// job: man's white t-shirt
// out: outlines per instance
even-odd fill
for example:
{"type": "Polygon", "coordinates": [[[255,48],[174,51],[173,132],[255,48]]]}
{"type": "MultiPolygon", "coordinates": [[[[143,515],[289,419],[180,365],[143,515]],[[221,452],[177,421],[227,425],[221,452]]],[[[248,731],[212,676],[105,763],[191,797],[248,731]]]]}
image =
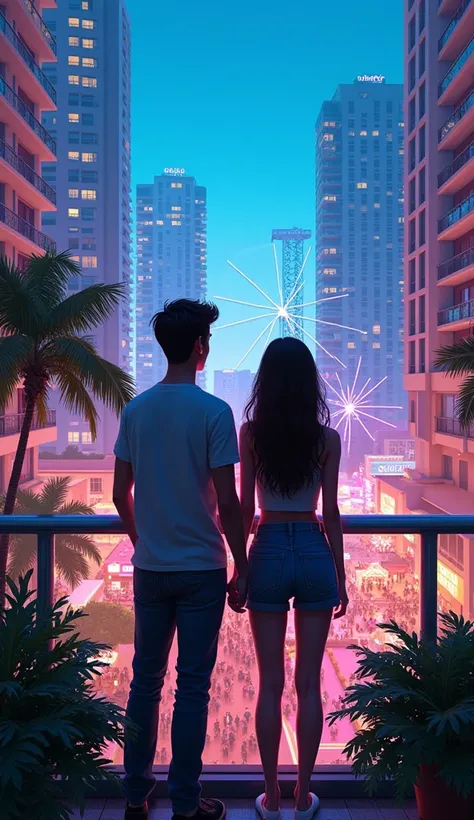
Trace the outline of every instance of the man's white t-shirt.
{"type": "Polygon", "coordinates": [[[120,429],[114,452],[118,459],[132,463],[135,486],[134,495],[136,528],[138,536],[132,563],[140,569],[159,571],[195,571],[224,568],[227,564],[224,542],[217,524],[217,499],[211,473],[211,469],[237,463],[239,459],[236,431],[231,409],[225,402],[192,384],[158,384],[131,400],[123,412],[120,429]]]}

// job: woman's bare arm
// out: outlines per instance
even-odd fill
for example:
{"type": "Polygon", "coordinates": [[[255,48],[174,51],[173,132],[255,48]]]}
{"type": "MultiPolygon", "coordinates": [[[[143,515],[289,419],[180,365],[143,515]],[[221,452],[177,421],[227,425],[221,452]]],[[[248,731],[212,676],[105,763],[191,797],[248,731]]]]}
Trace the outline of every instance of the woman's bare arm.
{"type": "Polygon", "coordinates": [[[248,430],[248,424],[246,423],[241,426],[239,436],[240,462],[240,497],[244,527],[244,532],[247,542],[250,534],[255,514],[255,466],[253,452],[248,430]]]}
{"type": "Polygon", "coordinates": [[[323,522],[327,538],[333,554],[337,573],[341,605],[335,613],[335,617],[341,617],[345,614],[347,607],[346,577],[345,572],[343,538],[338,500],[338,483],[341,453],[341,442],[338,432],[332,429],[328,431],[325,458],[322,473],[323,522]]]}

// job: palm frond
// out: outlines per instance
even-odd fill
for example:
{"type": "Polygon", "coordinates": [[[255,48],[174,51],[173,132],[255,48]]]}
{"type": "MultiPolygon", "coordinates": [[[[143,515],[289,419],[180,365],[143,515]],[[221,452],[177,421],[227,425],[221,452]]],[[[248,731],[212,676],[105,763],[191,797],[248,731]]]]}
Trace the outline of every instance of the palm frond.
{"type": "Polygon", "coordinates": [[[39,394],[36,399],[35,411],[38,421],[40,425],[45,425],[47,421],[48,402],[49,390],[46,386],[44,393],[43,392],[39,394]]]}
{"type": "MultiPolygon", "coordinates": [[[[18,488],[15,508],[16,514],[33,515],[38,515],[43,514],[40,495],[36,493],[33,490],[18,488]]],[[[0,503],[5,500],[2,496],[0,503]]]]}
{"type": "Polygon", "coordinates": [[[66,501],[71,481],[69,476],[63,477],[54,477],[47,480],[43,486],[39,495],[41,505],[43,509],[43,514],[57,514],[66,501]]]}
{"type": "Polygon", "coordinates": [[[59,575],[73,588],[78,586],[82,580],[87,580],[90,575],[90,570],[88,562],[82,553],[77,551],[69,545],[68,536],[57,536],[55,540],[55,555],[56,567],[59,575]]]}
{"type": "Polygon", "coordinates": [[[48,355],[59,362],[64,363],[63,368],[68,365],[75,376],[79,376],[85,387],[89,388],[99,400],[112,409],[119,415],[125,406],[135,395],[135,391],[133,379],[119,367],[99,356],[94,346],[87,340],[72,336],[65,336],[53,340],[48,346],[48,355]]]}
{"type": "Polygon", "coordinates": [[[99,419],[99,415],[91,398],[80,377],[76,376],[65,362],[64,366],[58,367],[55,372],[55,380],[60,393],[61,400],[67,410],[74,414],[79,414],[85,418],[89,425],[92,438],[95,441],[97,434],[97,423],[99,419]]]}
{"type": "Polygon", "coordinates": [[[71,259],[69,250],[58,253],[48,252],[41,256],[34,254],[30,257],[29,263],[24,274],[27,290],[32,299],[47,305],[49,309],[60,303],[66,292],[67,284],[71,277],[81,275],[81,270],[77,263],[71,259]]]}
{"type": "Polygon", "coordinates": [[[113,312],[124,293],[124,288],[122,284],[103,284],[99,283],[69,296],[54,307],[48,319],[52,334],[68,334],[85,333],[94,327],[101,325],[113,312]]]}
{"type": "Polygon", "coordinates": [[[5,334],[23,334],[31,336],[35,335],[44,313],[41,303],[37,300],[33,299],[29,293],[24,275],[9,259],[2,255],[0,259],[0,333],[5,334]]]}
{"type": "Polygon", "coordinates": [[[465,378],[460,387],[455,407],[456,413],[462,425],[466,427],[474,423],[474,374],[465,378]]]}
{"type": "Polygon", "coordinates": [[[8,574],[12,578],[17,579],[25,575],[28,570],[33,568],[36,564],[37,540],[34,535],[21,535],[10,538],[9,551],[8,574]]]}
{"type": "Polygon", "coordinates": [[[82,534],[69,534],[65,535],[56,536],[56,540],[63,540],[65,547],[82,555],[89,561],[94,562],[97,566],[101,566],[102,558],[101,553],[90,536],[82,534]]]}
{"type": "Polygon", "coordinates": [[[453,376],[462,376],[470,373],[474,373],[474,337],[470,336],[452,345],[445,346],[438,350],[435,362],[435,366],[443,370],[453,376]]]}
{"type": "Polygon", "coordinates": [[[31,339],[26,336],[14,335],[0,336],[0,408],[7,406],[9,402],[13,397],[18,385],[22,380],[22,376],[24,368],[31,356],[33,351],[33,343],[31,339]]]}
{"type": "Polygon", "coordinates": [[[90,506],[83,502],[76,500],[65,501],[61,508],[57,510],[57,514],[64,515],[95,515],[94,509],[90,506]]]}

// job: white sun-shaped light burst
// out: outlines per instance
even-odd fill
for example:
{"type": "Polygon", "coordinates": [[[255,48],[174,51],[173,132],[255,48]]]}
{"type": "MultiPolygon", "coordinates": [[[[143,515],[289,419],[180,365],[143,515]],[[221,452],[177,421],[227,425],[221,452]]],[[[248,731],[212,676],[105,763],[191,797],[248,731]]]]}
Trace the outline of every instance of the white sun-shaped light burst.
{"type": "Polygon", "coordinates": [[[373,400],[369,398],[380,385],[387,380],[387,375],[371,387],[371,378],[367,379],[362,388],[357,386],[362,360],[360,357],[352,385],[344,387],[338,374],[336,372],[336,378],[340,389],[337,389],[325,379],[326,386],[336,395],[336,399],[328,399],[328,401],[339,409],[331,413],[332,419],[339,418],[334,428],[337,429],[344,423],[343,434],[343,439],[346,444],[348,454],[350,454],[352,438],[352,422],[357,422],[367,435],[374,441],[374,437],[368,428],[364,419],[372,420],[396,429],[396,425],[381,418],[368,411],[375,410],[385,410],[404,409],[400,406],[390,405],[374,405],[369,402],[373,400]]]}
{"type": "Polygon", "coordinates": [[[348,293],[318,299],[298,305],[295,300],[304,287],[303,273],[312,248],[309,248],[305,256],[298,275],[288,296],[284,296],[276,246],[273,242],[273,251],[278,295],[274,301],[260,286],[238,267],[228,259],[226,263],[266,299],[267,304],[260,304],[222,296],[214,296],[216,300],[237,304],[266,311],[250,317],[219,326],[216,330],[223,329],[258,321],[268,320],[263,328],[233,369],[237,370],[247,358],[252,351],[264,337],[264,349],[269,344],[278,321],[285,322],[291,335],[297,335],[301,333],[308,338],[319,348],[345,368],[345,364],[322,345],[304,326],[304,321],[353,331],[366,336],[366,331],[333,322],[303,315],[302,311],[306,308],[313,307],[325,302],[348,297],[348,293]]]}

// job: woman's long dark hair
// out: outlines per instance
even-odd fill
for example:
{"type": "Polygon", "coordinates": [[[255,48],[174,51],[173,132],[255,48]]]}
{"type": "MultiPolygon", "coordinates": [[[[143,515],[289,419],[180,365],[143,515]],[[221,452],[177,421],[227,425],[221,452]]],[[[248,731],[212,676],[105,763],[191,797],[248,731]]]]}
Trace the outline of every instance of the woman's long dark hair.
{"type": "Polygon", "coordinates": [[[302,488],[311,486],[315,472],[321,468],[321,457],[324,451],[326,430],[330,422],[330,413],[325,401],[325,391],[313,357],[307,346],[295,337],[278,338],[269,344],[263,356],[254,383],[251,397],[245,412],[251,442],[254,450],[257,479],[274,493],[285,496],[292,496],[302,488]]]}

